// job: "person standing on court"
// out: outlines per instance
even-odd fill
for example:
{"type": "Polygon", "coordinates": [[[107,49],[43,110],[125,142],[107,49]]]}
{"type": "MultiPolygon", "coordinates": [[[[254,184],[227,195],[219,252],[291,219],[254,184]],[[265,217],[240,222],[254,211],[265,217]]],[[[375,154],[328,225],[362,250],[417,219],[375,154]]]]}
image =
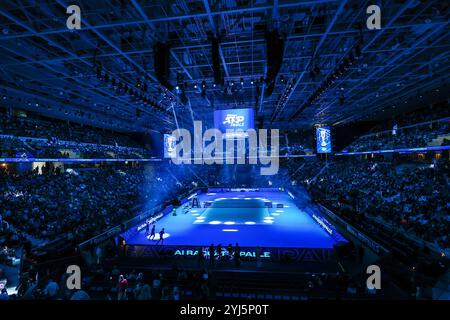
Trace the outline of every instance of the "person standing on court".
{"type": "Polygon", "coordinates": [[[155,230],[156,228],[155,224],[154,224],[151,231],[151,235],[150,236],[151,240],[155,240],[154,239],[156,232],[155,230]]]}
{"type": "Polygon", "coordinates": [[[261,249],[258,245],[256,248],[256,264],[257,268],[261,268],[261,249]]]}
{"type": "Polygon", "coordinates": [[[221,261],[222,257],[222,245],[220,244],[217,245],[218,261],[221,261]]]}
{"type": "Polygon", "coordinates": [[[214,244],[211,244],[209,248],[209,259],[210,259],[209,261],[210,265],[214,265],[215,252],[214,248],[214,244]]]}
{"type": "Polygon", "coordinates": [[[163,243],[164,238],[165,230],[163,227],[159,233],[159,238],[157,242],[157,245],[160,241],[162,245],[163,243]]]}
{"type": "Polygon", "coordinates": [[[149,222],[146,222],[145,231],[145,236],[148,236],[149,232],[149,227],[150,229],[149,224],[149,222]]]}
{"type": "Polygon", "coordinates": [[[231,260],[233,256],[233,248],[231,243],[227,246],[228,256],[229,260],[231,260]]]}
{"type": "Polygon", "coordinates": [[[240,265],[240,248],[238,244],[239,243],[236,243],[234,251],[234,256],[235,264],[238,268],[240,265]]]}
{"type": "Polygon", "coordinates": [[[201,246],[198,250],[198,263],[200,267],[204,267],[204,254],[203,249],[201,246]]]}

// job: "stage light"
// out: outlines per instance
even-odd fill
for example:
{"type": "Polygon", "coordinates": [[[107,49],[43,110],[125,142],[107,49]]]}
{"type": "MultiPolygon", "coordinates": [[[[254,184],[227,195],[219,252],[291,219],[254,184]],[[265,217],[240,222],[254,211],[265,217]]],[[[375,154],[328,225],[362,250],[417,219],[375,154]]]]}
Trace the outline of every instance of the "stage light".
{"type": "MultiPolygon", "coordinates": [[[[151,235],[147,236],[148,241],[149,240],[156,241],[160,240],[160,236],[158,232],[157,235],[156,233],[153,239],[151,239],[151,235]]],[[[168,239],[166,238],[170,237],[170,234],[166,232],[167,233],[164,233],[163,239],[168,239]]]]}
{"type": "Polygon", "coordinates": [[[254,225],[257,223],[253,221],[247,221],[243,223],[246,225],[254,225]]]}
{"type": "Polygon", "coordinates": [[[275,222],[272,220],[264,220],[264,223],[270,224],[275,222]]]}
{"type": "Polygon", "coordinates": [[[215,221],[217,220],[213,221],[210,221],[209,224],[214,225],[218,225],[222,223],[221,221],[215,221]]]}
{"type": "Polygon", "coordinates": [[[236,223],[232,221],[227,221],[223,223],[226,225],[233,225],[236,223]]]}
{"type": "Polygon", "coordinates": [[[240,230],[236,229],[222,229],[223,232],[237,232],[240,230]]]}
{"type": "Polygon", "coordinates": [[[240,78],[240,84],[243,85],[244,85],[244,79],[242,78],[240,78]]]}
{"type": "Polygon", "coordinates": [[[197,84],[194,84],[194,89],[197,89],[198,88],[197,84]]]}
{"type": "Polygon", "coordinates": [[[250,83],[251,83],[252,86],[254,83],[254,81],[252,79],[250,83]]]}
{"type": "Polygon", "coordinates": [[[277,212],[281,213],[285,211],[283,210],[276,210],[276,212],[277,212]]]}
{"type": "Polygon", "coordinates": [[[279,216],[281,214],[277,213],[272,213],[273,216],[279,216]]]}

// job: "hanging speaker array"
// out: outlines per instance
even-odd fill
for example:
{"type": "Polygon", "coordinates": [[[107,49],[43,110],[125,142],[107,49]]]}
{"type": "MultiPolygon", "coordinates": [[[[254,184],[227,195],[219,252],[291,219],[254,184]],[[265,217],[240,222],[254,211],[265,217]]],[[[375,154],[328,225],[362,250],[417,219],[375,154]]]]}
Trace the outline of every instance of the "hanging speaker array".
{"type": "Polygon", "coordinates": [[[168,43],[158,42],[154,46],[154,65],[156,77],[161,84],[169,90],[173,90],[173,85],[169,83],[170,69],[170,47],[168,43]]]}

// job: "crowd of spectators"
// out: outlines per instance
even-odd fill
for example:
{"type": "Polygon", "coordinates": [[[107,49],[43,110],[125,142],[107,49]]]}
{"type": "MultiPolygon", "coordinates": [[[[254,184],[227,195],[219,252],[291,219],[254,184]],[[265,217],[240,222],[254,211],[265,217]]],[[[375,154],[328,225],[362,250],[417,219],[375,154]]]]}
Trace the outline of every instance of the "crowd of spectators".
{"type": "MultiPolygon", "coordinates": [[[[250,299],[266,293],[268,299],[283,295],[287,298],[291,296],[304,297],[314,296],[323,298],[360,296],[376,294],[375,290],[369,290],[359,281],[355,281],[349,274],[341,273],[299,273],[293,280],[291,274],[283,277],[264,274],[251,276],[244,274],[235,276],[231,273],[205,266],[207,258],[203,256],[203,267],[200,260],[184,267],[180,267],[180,263],[174,263],[171,268],[160,269],[156,267],[151,269],[129,266],[119,266],[106,263],[83,267],[82,290],[69,290],[66,285],[67,277],[65,271],[54,266],[51,270],[40,270],[39,282],[34,282],[21,296],[26,299],[81,300],[170,300],[175,301],[220,299],[232,294],[244,295],[250,299]],[[292,289],[286,292],[279,288],[281,284],[292,289]],[[261,283],[261,277],[266,280],[261,283]],[[249,289],[254,286],[255,290],[249,289]]],[[[255,262],[245,260],[246,266],[254,266],[255,262]]],[[[31,277],[35,278],[34,274],[38,271],[31,269],[31,277]]]]}
{"type": "Polygon", "coordinates": [[[180,269],[176,267],[170,270],[155,270],[151,272],[146,271],[126,270],[121,270],[116,266],[105,268],[99,264],[88,269],[83,276],[82,283],[83,290],[69,290],[65,286],[67,275],[55,272],[51,272],[42,280],[38,282],[35,287],[24,297],[30,299],[73,300],[89,300],[93,299],[110,300],[173,300],[177,301],[187,299],[200,299],[205,300],[209,298],[211,294],[213,284],[211,280],[211,273],[203,269],[193,271],[180,269]]]}
{"type": "Polygon", "coordinates": [[[128,158],[132,159],[149,158],[151,155],[149,150],[142,148],[138,148],[118,146],[84,143],[78,143],[62,141],[55,139],[25,139],[12,136],[0,136],[0,157],[22,157],[47,158],[81,158],[85,159],[100,158],[105,158],[109,159],[118,158],[128,158]]]}
{"type": "Polygon", "coordinates": [[[293,171],[295,167],[299,168],[299,164],[290,170],[294,173],[292,179],[305,185],[314,199],[325,204],[333,211],[337,213],[358,215],[363,217],[368,216],[380,219],[409,235],[433,244],[444,250],[450,248],[450,195],[449,191],[450,179],[450,170],[448,162],[438,162],[432,165],[399,166],[394,162],[381,162],[355,159],[351,157],[343,159],[336,158],[327,162],[313,161],[306,162],[297,172],[293,171]]]}
{"type": "Polygon", "coordinates": [[[59,140],[79,142],[110,145],[117,145],[133,147],[140,147],[128,135],[104,129],[88,126],[84,126],[80,124],[61,120],[44,118],[39,116],[26,117],[20,116],[8,116],[0,112],[0,135],[11,135],[19,137],[27,137],[48,139],[50,140],[56,138],[59,140]]]}
{"type": "Polygon", "coordinates": [[[444,100],[437,103],[427,105],[417,109],[411,112],[403,112],[396,115],[391,119],[386,119],[375,126],[371,129],[369,133],[374,133],[386,131],[390,131],[393,127],[395,125],[402,127],[434,121],[450,117],[449,108],[449,100],[444,100]]]}
{"type": "Polygon", "coordinates": [[[7,242],[22,237],[43,240],[52,240],[59,237],[64,237],[76,243],[92,237],[133,217],[137,214],[139,209],[149,209],[192,189],[200,184],[197,178],[192,174],[183,174],[180,168],[169,169],[167,163],[153,163],[137,168],[127,168],[117,169],[109,168],[86,170],[77,169],[64,171],[59,167],[37,167],[32,172],[18,173],[9,172],[3,169],[0,175],[0,201],[2,205],[1,219],[9,225],[8,237],[1,239],[7,242]]]}
{"type": "Polygon", "coordinates": [[[381,150],[405,148],[411,148],[426,147],[432,140],[440,135],[450,134],[450,120],[448,119],[427,124],[397,129],[396,134],[390,131],[363,136],[356,140],[349,146],[345,150],[350,152],[367,151],[381,150]]]}
{"type": "Polygon", "coordinates": [[[14,157],[25,154],[35,157],[48,158],[72,158],[76,157],[83,158],[146,158],[150,157],[150,151],[144,148],[126,135],[106,130],[58,120],[53,120],[43,119],[38,117],[34,118],[24,117],[10,117],[0,113],[0,156],[7,157],[14,157]]]}

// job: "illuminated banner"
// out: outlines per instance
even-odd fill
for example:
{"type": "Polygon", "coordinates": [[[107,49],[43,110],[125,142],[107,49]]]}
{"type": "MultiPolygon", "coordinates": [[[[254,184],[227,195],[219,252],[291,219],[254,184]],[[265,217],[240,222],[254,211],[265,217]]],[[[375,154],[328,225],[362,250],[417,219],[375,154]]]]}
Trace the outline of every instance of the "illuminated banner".
{"type": "MultiPolygon", "coordinates": [[[[175,256],[189,256],[198,257],[198,250],[190,250],[178,249],[172,254],[175,256]]],[[[246,251],[244,250],[240,252],[240,256],[242,257],[251,258],[256,258],[256,251],[250,250],[252,251],[246,251]]],[[[260,258],[266,259],[270,259],[271,257],[271,252],[269,251],[265,251],[260,253],[260,258]]],[[[209,257],[209,250],[207,249],[203,249],[203,254],[205,257],[209,257]]],[[[220,255],[225,256],[230,255],[230,254],[225,248],[220,255]]],[[[215,256],[218,256],[218,253],[216,251],[215,256]]]]}
{"type": "Polygon", "coordinates": [[[316,139],[317,153],[331,153],[331,137],[330,128],[328,127],[320,127],[316,128],[316,139]]]}
{"type": "Polygon", "coordinates": [[[175,150],[176,142],[176,138],[173,136],[169,134],[164,134],[164,158],[172,158],[176,157],[175,150]]]}
{"type": "Polygon", "coordinates": [[[224,133],[228,130],[241,130],[245,131],[248,129],[254,129],[254,110],[250,108],[246,108],[244,109],[234,109],[218,110],[214,111],[214,122],[215,128],[219,130],[224,133]]]}

